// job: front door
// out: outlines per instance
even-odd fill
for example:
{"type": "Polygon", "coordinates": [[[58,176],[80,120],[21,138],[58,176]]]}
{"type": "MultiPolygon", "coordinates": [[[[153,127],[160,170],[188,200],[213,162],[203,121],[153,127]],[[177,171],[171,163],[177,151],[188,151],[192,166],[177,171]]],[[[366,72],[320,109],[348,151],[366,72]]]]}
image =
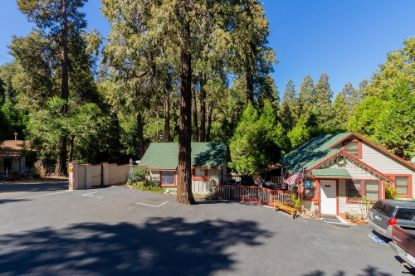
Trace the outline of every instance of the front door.
{"type": "Polygon", "coordinates": [[[336,215],[337,213],[337,209],[336,188],[336,181],[334,180],[320,180],[320,196],[321,212],[322,214],[331,215],[336,215]]]}

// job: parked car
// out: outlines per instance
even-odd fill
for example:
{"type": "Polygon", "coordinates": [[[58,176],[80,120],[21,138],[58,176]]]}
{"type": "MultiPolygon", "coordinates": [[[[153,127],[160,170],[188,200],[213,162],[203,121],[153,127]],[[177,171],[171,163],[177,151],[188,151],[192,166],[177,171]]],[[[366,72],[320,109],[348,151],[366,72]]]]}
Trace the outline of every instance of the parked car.
{"type": "Polygon", "coordinates": [[[411,227],[415,228],[415,201],[391,200],[378,200],[369,211],[368,216],[368,224],[370,229],[379,234],[387,238],[392,239],[392,226],[397,225],[407,227],[411,227]]]}
{"type": "Polygon", "coordinates": [[[411,227],[401,226],[395,225],[392,229],[392,241],[390,245],[401,258],[402,259],[411,266],[415,268],[415,228],[411,227]]]}

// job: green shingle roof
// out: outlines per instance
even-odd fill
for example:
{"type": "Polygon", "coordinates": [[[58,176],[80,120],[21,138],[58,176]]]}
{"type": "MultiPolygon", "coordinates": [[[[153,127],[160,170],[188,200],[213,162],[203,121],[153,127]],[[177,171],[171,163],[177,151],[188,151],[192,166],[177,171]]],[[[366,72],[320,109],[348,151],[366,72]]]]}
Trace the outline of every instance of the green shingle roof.
{"type": "MultiPolygon", "coordinates": [[[[144,166],[153,169],[176,169],[178,164],[178,143],[151,143],[140,162],[140,166],[144,166]]],[[[192,166],[203,167],[221,167],[225,166],[226,160],[226,155],[227,147],[225,143],[203,142],[194,142],[191,144],[192,148],[192,166]]]]}
{"type": "Polygon", "coordinates": [[[318,136],[310,140],[301,146],[285,155],[282,161],[283,165],[292,172],[296,172],[302,169],[307,169],[328,157],[336,153],[340,148],[332,148],[333,145],[349,135],[351,133],[340,133],[338,134],[326,134],[318,136]]]}

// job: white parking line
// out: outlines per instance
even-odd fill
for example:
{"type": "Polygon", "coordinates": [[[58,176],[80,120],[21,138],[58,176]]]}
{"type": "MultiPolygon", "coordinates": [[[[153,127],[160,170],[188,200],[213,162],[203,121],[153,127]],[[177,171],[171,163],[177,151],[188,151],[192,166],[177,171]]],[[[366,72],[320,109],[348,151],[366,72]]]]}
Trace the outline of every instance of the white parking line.
{"type": "Polygon", "coordinates": [[[65,190],[65,191],[56,192],[44,194],[38,195],[25,196],[16,198],[12,198],[13,200],[17,200],[29,198],[33,198],[46,196],[59,194],[63,193],[70,192],[69,190],[65,190]]]}
{"type": "Polygon", "coordinates": [[[164,202],[158,205],[153,205],[142,203],[136,203],[136,204],[145,206],[150,207],[152,207],[157,208],[162,206],[166,204],[167,203],[169,202],[167,201],[165,202],[164,202]]]}
{"type": "Polygon", "coordinates": [[[98,192],[96,191],[94,192],[93,192],[82,194],[82,196],[90,197],[94,197],[94,195],[93,194],[98,192]]]}

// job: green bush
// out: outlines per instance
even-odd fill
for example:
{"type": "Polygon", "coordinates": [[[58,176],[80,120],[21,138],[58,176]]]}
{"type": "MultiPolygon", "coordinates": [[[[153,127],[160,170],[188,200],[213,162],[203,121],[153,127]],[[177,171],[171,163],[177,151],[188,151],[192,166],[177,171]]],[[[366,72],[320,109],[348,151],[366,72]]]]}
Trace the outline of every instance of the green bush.
{"type": "Polygon", "coordinates": [[[290,199],[292,204],[292,208],[293,207],[298,210],[301,210],[302,208],[302,203],[301,198],[296,195],[295,193],[291,193],[290,195],[290,199]]]}
{"type": "Polygon", "coordinates": [[[165,191],[165,190],[163,187],[159,186],[158,182],[156,182],[149,180],[145,180],[143,181],[137,182],[135,186],[134,185],[134,189],[142,191],[159,192],[161,193],[165,191]]]}
{"type": "Polygon", "coordinates": [[[130,173],[129,180],[130,178],[133,182],[137,182],[145,180],[146,176],[148,173],[147,169],[140,167],[133,167],[132,169],[131,167],[130,173]]]}
{"type": "Polygon", "coordinates": [[[386,185],[385,183],[385,195],[386,199],[396,199],[396,189],[390,186],[391,185],[387,183],[386,185]]]}

